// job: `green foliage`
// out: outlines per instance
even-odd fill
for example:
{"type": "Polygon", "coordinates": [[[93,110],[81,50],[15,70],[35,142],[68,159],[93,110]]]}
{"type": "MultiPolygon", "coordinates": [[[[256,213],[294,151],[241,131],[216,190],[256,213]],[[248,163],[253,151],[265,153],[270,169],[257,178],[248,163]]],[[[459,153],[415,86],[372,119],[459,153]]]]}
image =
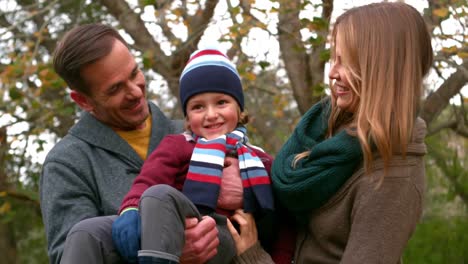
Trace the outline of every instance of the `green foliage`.
{"type": "Polygon", "coordinates": [[[271,65],[268,61],[259,61],[258,64],[261,68],[263,70],[264,70],[271,65]]]}
{"type": "Polygon", "coordinates": [[[420,264],[461,263],[468,263],[468,215],[448,218],[440,217],[434,217],[423,220],[418,226],[404,253],[403,259],[403,263],[420,264]]]}
{"type": "Polygon", "coordinates": [[[20,100],[23,98],[23,95],[19,89],[15,87],[13,87],[9,89],[9,95],[11,99],[15,101],[20,100]]]}
{"type": "Polygon", "coordinates": [[[151,69],[151,68],[155,63],[154,53],[151,51],[145,51],[143,54],[142,58],[143,62],[143,65],[145,69],[151,69]]]}
{"type": "Polygon", "coordinates": [[[323,61],[329,61],[330,57],[331,54],[330,49],[326,49],[326,50],[321,51],[319,57],[320,55],[320,60],[323,61]]]}
{"type": "Polygon", "coordinates": [[[324,94],[325,94],[325,90],[327,86],[326,87],[324,83],[318,83],[312,87],[312,94],[315,96],[320,96],[324,94]]]}
{"type": "MultiPolygon", "coordinates": [[[[426,138],[426,143],[428,150],[428,154],[426,157],[426,169],[428,181],[428,195],[431,206],[431,214],[446,214],[451,211],[453,212],[461,210],[466,212],[468,209],[468,170],[465,168],[468,163],[468,157],[465,152],[468,147],[468,139],[459,136],[450,129],[445,129],[426,138]],[[450,208],[446,204],[451,204],[450,208]]],[[[452,118],[453,113],[451,108],[446,108],[434,122],[433,126],[443,123],[452,118]]]]}
{"type": "Polygon", "coordinates": [[[38,263],[39,264],[48,262],[46,247],[46,240],[38,202],[37,185],[33,184],[34,188],[25,186],[25,190],[18,193],[5,193],[7,192],[0,193],[0,224],[11,226],[13,229],[16,242],[18,261],[17,263],[32,264],[38,263]]]}
{"type": "Polygon", "coordinates": [[[140,0],[138,1],[140,6],[145,6],[152,5],[157,6],[157,2],[159,1],[156,0],[140,0]]]}
{"type": "Polygon", "coordinates": [[[46,249],[47,248],[45,236],[45,233],[42,222],[40,218],[34,218],[37,224],[31,228],[27,230],[25,236],[21,237],[17,244],[18,248],[18,262],[26,264],[35,264],[33,263],[41,264],[49,262],[46,249]]]}
{"type": "MultiPolygon", "coordinates": [[[[426,157],[426,169],[427,183],[425,216],[417,228],[404,253],[404,263],[468,263],[468,235],[468,206],[464,198],[468,192],[468,174],[466,167],[468,160],[466,152],[468,142],[466,138],[458,136],[448,128],[426,138],[428,153],[426,157]]],[[[450,108],[446,108],[440,115],[438,119],[434,121],[433,126],[437,126],[449,120],[453,115],[450,108]]]]}
{"type": "Polygon", "coordinates": [[[320,46],[320,45],[324,44],[326,40],[321,36],[311,36],[310,38],[309,36],[308,42],[314,47],[320,46]]]}

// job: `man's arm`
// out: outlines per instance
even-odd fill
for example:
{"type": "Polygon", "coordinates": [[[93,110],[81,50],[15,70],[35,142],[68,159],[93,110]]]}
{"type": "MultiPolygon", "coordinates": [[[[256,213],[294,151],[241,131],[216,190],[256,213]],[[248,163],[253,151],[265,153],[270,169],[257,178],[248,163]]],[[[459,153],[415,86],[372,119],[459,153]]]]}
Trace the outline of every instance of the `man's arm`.
{"type": "Polygon", "coordinates": [[[45,227],[48,245],[48,252],[51,263],[59,263],[63,252],[64,243],[69,230],[78,222],[85,219],[98,216],[97,201],[94,200],[94,196],[89,183],[84,179],[79,176],[79,172],[66,164],[54,161],[48,161],[44,165],[40,183],[40,194],[42,215],[45,227]]]}

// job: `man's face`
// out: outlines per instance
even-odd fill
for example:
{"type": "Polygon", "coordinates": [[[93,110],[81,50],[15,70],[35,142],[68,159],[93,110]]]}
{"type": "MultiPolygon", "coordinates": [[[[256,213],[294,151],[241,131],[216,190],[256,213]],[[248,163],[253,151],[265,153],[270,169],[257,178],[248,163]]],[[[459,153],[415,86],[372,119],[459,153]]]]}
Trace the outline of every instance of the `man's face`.
{"type": "Polygon", "coordinates": [[[141,128],[149,114],[149,110],[145,94],[145,81],[144,76],[138,67],[133,56],[124,44],[116,40],[112,47],[112,51],[106,56],[91,64],[86,66],[81,70],[81,74],[90,91],[90,95],[77,94],[81,99],[71,96],[83,109],[89,112],[102,122],[115,129],[130,130],[141,128]]]}

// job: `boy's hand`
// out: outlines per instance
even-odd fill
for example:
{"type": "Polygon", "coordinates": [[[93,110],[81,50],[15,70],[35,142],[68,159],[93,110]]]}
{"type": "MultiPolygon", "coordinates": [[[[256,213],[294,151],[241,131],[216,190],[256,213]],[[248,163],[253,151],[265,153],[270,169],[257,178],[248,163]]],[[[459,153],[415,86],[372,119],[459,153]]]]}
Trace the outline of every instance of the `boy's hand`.
{"type": "Polygon", "coordinates": [[[140,248],[141,223],[139,214],[137,210],[129,210],[120,215],[112,224],[112,236],[113,242],[120,254],[127,262],[132,263],[137,263],[137,255],[140,248]]]}

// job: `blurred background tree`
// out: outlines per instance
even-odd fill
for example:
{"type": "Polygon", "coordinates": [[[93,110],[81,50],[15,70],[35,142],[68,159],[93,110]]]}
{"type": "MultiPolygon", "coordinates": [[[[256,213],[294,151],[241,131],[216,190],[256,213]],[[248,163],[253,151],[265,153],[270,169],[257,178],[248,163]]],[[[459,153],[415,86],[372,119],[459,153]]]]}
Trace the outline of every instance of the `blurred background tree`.
{"type": "MultiPolygon", "coordinates": [[[[242,77],[246,96],[246,108],[254,118],[248,129],[255,132],[254,142],[274,154],[282,145],[301,115],[327,93],[326,70],[329,53],[327,42],[329,29],[337,15],[356,4],[350,1],[276,0],[138,0],[60,0],[0,0],[0,139],[0,249],[3,263],[47,263],[46,246],[38,194],[41,166],[44,156],[54,142],[63,137],[79,115],[79,110],[68,96],[68,89],[51,67],[51,56],[57,42],[67,30],[79,24],[98,22],[113,25],[125,36],[146,75],[150,100],[154,101],[172,118],[182,117],[178,103],[178,78],[190,54],[199,47],[218,41],[237,66],[242,77]]],[[[424,16],[433,35],[435,59],[431,76],[427,79],[425,101],[421,114],[429,127],[427,166],[428,183],[426,208],[423,220],[405,252],[404,261],[411,263],[464,263],[468,261],[468,228],[467,213],[468,209],[467,140],[468,135],[466,110],[468,73],[467,14],[468,8],[465,0],[420,0],[417,7],[424,16]]]]}

